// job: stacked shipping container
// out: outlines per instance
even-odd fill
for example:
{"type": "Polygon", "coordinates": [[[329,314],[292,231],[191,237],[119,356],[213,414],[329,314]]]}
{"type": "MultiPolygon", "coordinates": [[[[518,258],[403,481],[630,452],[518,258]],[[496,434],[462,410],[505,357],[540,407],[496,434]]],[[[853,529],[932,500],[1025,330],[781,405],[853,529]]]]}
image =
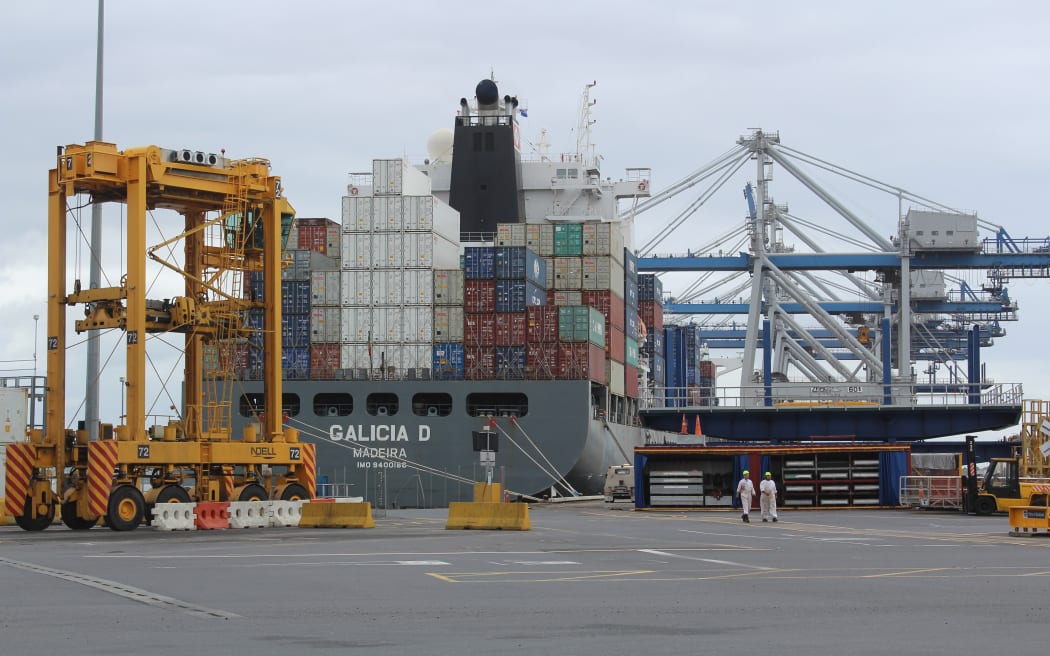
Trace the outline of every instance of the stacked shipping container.
{"type": "MultiPolygon", "coordinates": [[[[429,378],[433,367],[435,332],[434,270],[454,267],[458,262],[458,213],[430,195],[430,180],[402,159],[373,161],[373,196],[348,195],[343,200],[341,291],[341,331],[340,368],[352,372],[352,377],[429,378]]],[[[455,318],[441,314],[442,332],[454,330],[455,318]]]]}

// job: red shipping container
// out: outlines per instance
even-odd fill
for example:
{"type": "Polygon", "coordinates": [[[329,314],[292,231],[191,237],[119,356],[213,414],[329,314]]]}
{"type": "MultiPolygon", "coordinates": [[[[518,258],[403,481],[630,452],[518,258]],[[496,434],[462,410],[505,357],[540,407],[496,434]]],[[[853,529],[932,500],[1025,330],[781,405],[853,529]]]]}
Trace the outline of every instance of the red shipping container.
{"type": "Polygon", "coordinates": [[[491,313],[464,313],[464,338],[466,346],[482,346],[487,347],[495,345],[495,316],[491,313]]]}
{"type": "Polygon", "coordinates": [[[526,310],[527,324],[526,342],[531,343],[552,343],[558,341],[559,319],[559,312],[557,307],[549,306],[531,306],[526,310]]]}
{"type": "Polygon", "coordinates": [[[715,374],[715,363],[710,360],[701,360],[699,364],[699,370],[701,378],[714,378],[715,374]]]}
{"type": "Polygon", "coordinates": [[[622,298],[610,291],[583,291],[582,296],[582,302],[602,312],[605,317],[607,332],[610,327],[624,329],[625,306],[622,298]]]}
{"type": "Polygon", "coordinates": [[[325,254],[327,251],[328,235],[327,226],[323,224],[319,225],[308,224],[304,225],[300,220],[298,230],[298,248],[306,250],[310,250],[325,254]]]}
{"type": "Polygon", "coordinates": [[[625,365],[624,369],[625,385],[625,395],[629,398],[638,398],[639,385],[638,370],[636,367],[629,365],[625,365]]]}
{"type": "Polygon", "coordinates": [[[495,378],[495,347],[471,347],[464,348],[464,360],[465,378],[468,380],[491,380],[495,378]]]}
{"type": "Polygon", "coordinates": [[[495,308],[495,280],[466,280],[465,285],[464,308],[465,312],[494,312],[495,308]]]}
{"type": "Polygon", "coordinates": [[[589,343],[559,343],[558,347],[559,379],[573,380],[578,379],[588,379],[602,384],[606,384],[605,352],[603,348],[589,343]]]}
{"type": "Polygon", "coordinates": [[[340,343],[312,343],[310,347],[310,365],[311,369],[332,370],[340,368],[340,343]]]}
{"type": "Polygon", "coordinates": [[[556,379],[559,375],[558,357],[559,353],[558,343],[527,344],[526,378],[530,380],[547,380],[556,379]]]}
{"type": "Polygon", "coordinates": [[[625,363],[625,333],[620,329],[614,329],[606,334],[606,350],[609,359],[621,363],[625,363]]]}
{"type": "Polygon", "coordinates": [[[661,305],[654,301],[641,301],[639,304],[639,313],[649,332],[651,333],[658,330],[662,330],[664,326],[663,315],[663,309],[661,305]]]}
{"type": "Polygon", "coordinates": [[[523,346],[526,342],[526,314],[520,313],[495,313],[495,344],[498,346],[523,346]]]}
{"type": "Polygon", "coordinates": [[[232,344],[228,343],[220,343],[219,348],[220,366],[226,370],[241,371],[249,367],[249,345],[245,343],[232,344]]]}

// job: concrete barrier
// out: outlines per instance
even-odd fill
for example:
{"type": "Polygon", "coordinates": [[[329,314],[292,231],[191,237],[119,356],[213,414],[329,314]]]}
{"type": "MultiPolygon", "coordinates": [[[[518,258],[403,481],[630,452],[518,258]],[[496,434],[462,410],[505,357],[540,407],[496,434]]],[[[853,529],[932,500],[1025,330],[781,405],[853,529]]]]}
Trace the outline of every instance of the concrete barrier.
{"type": "Polygon", "coordinates": [[[276,500],[271,502],[268,514],[268,526],[273,527],[298,527],[302,513],[302,507],[306,502],[301,500],[297,501],[284,501],[276,500]]]}
{"type": "Polygon", "coordinates": [[[196,514],[195,525],[198,529],[209,530],[223,530],[230,527],[229,521],[230,517],[229,512],[229,502],[200,502],[196,504],[195,512],[196,514]]]}
{"type": "Polygon", "coordinates": [[[531,530],[528,511],[528,505],[523,503],[463,502],[451,502],[449,508],[449,514],[445,529],[517,530],[531,530]]]}
{"type": "Polygon", "coordinates": [[[184,530],[196,530],[195,515],[196,503],[161,503],[154,506],[151,525],[154,529],[167,531],[184,530]]]}
{"type": "Polygon", "coordinates": [[[268,518],[270,501],[246,501],[242,502],[229,502],[229,525],[231,529],[250,528],[265,528],[269,522],[268,518]]]}
{"type": "Polygon", "coordinates": [[[375,526],[371,511],[371,504],[366,502],[332,503],[305,502],[302,506],[299,528],[374,528],[375,526]]]}

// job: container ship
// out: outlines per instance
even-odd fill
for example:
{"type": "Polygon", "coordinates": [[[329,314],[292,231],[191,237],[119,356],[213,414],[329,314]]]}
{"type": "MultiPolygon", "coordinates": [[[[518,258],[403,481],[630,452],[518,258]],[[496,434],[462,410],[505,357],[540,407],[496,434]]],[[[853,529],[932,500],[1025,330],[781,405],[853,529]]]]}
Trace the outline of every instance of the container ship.
{"type": "MultiPolygon", "coordinates": [[[[603,178],[589,137],[591,84],[582,93],[576,152],[552,155],[544,132],[530,157],[522,156],[518,120],[526,111],[513,96],[501,96],[495,81],[487,79],[477,84],[474,102],[463,97],[452,128],[436,131],[427,142],[428,159],[419,166],[402,159],[376,159],[370,172],[351,175],[339,220],[299,218],[289,236],[282,288],[283,406],[286,424],[300,430],[302,439],[316,444],[321,493],[362,497],[380,507],[438,507],[473,497],[473,485],[489,476],[510,492],[530,496],[583,496],[600,494],[608,467],[632,461],[632,448],[645,442],[637,411],[656,380],[664,386],[660,280],[637,274],[629,206],[649,196],[650,169],[628,169],[622,179],[603,178]],[[474,448],[473,435],[480,431],[496,432],[499,447],[489,471],[474,448]]],[[[237,343],[216,344],[206,357],[216,366],[236,369],[234,429],[259,420],[262,333],[237,343]]],[[[261,281],[248,275],[245,293],[261,294],[261,281]]],[[[262,327],[261,316],[250,311],[247,326],[262,327]]]]}

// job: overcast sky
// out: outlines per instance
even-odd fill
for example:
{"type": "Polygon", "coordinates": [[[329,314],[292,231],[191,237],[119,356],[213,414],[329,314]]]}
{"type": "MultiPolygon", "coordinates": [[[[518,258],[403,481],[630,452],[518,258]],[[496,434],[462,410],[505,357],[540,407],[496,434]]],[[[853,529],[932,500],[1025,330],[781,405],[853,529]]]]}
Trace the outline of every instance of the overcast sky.
{"type": "MultiPolygon", "coordinates": [[[[1047,124],[1050,113],[1050,6],[1044,3],[912,2],[576,2],[477,3],[189,0],[166,2],[111,0],[106,3],[104,139],[125,148],[150,144],[268,158],[301,217],[338,217],[348,172],[368,169],[374,157],[424,158],[426,138],[437,128],[450,127],[460,97],[473,95],[474,84],[493,70],[503,92],[519,95],[530,111],[521,128],[527,141],[549,128],[555,153],[572,149],[582,85],[596,80],[593,139],[604,157],[603,174],[618,178],[626,167],[651,167],[657,192],[727,150],[752,127],[779,130],[785,144],[1000,223],[1014,236],[1046,237],[1050,233],[1043,193],[1050,172],[1047,124]]],[[[0,304],[4,318],[0,355],[5,370],[32,369],[34,313],[42,315],[38,342],[42,347],[46,289],[46,177],[58,146],[92,138],[97,4],[90,0],[6,2],[0,30],[0,128],[10,151],[0,162],[4,237],[0,242],[0,304]]],[[[1028,398],[1050,398],[1050,375],[1042,361],[1050,281],[1010,283],[1022,317],[985,355],[989,377],[1024,383],[1028,398]]],[[[685,224],[675,244],[698,244],[728,221],[742,221],[741,180],[728,191],[736,213],[726,217],[715,210],[685,224]]],[[[886,235],[896,232],[896,205],[867,219],[886,235]]],[[[103,396],[103,418],[118,414],[116,394],[103,396]]],[[[103,373],[103,389],[116,388],[119,371],[103,373]]],[[[777,194],[777,200],[798,206],[806,201],[777,194]]],[[[87,280],[86,262],[76,270],[87,280]]]]}

